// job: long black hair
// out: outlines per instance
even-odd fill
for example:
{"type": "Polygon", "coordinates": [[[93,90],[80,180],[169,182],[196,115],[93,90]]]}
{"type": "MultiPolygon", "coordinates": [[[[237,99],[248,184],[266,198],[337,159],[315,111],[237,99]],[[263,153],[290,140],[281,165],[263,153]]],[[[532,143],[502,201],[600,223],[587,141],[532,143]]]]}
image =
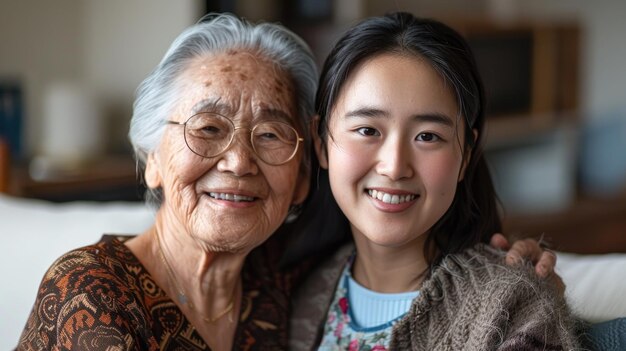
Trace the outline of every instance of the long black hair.
{"type": "MultiPolygon", "coordinates": [[[[429,231],[424,253],[430,264],[436,264],[445,254],[457,252],[481,242],[488,242],[492,234],[501,231],[501,221],[498,211],[497,200],[490,175],[482,152],[482,139],[485,120],[485,101],[483,85],[470,47],[460,34],[443,23],[430,19],[418,18],[409,13],[399,12],[383,16],[368,18],[348,30],[338,41],[328,56],[322,69],[315,107],[320,119],[318,132],[324,143],[328,142],[328,124],[331,113],[345,83],[357,66],[366,60],[382,54],[393,53],[416,56],[427,60],[453,90],[459,109],[459,118],[463,118],[464,132],[464,157],[469,158],[463,179],[458,185],[452,204],[445,214],[429,231]]],[[[302,230],[319,239],[315,245],[323,246],[322,240],[328,243],[345,240],[345,233],[348,223],[346,216],[336,214],[338,207],[330,193],[328,175],[326,171],[313,169],[312,193],[301,221],[307,225],[302,230]],[[315,223],[323,223],[324,228],[316,227],[315,223]]]]}

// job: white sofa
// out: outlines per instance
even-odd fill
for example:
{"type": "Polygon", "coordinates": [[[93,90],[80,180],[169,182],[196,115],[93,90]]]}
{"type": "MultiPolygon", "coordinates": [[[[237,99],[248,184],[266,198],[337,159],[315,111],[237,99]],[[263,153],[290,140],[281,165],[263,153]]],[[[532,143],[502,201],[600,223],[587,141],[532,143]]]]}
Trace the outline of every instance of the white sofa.
{"type": "MultiPolygon", "coordinates": [[[[0,270],[3,281],[0,288],[0,351],[14,348],[33,304],[39,283],[48,266],[61,254],[71,249],[96,242],[103,233],[132,234],[141,232],[153,222],[153,212],[140,203],[76,203],[58,204],[10,197],[0,194],[0,236],[2,240],[0,247],[0,270]]],[[[626,316],[626,274],[626,254],[588,255],[578,255],[559,253],[557,268],[567,286],[566,295],[573,309],[581,318],[596,322],[626,316]]]]}

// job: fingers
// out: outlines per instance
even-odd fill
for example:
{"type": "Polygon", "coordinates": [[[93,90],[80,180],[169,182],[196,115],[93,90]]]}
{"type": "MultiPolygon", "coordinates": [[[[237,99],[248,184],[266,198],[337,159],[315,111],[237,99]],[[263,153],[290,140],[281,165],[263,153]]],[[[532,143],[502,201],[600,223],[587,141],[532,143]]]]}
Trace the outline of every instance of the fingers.
{"type": "Polygon", "coordinates": [[[506,264],[511,265],[521,264],[525,260],[533,263],[537,276],[551,280],[556,287],[558,293],[563,297],[566,287],[560,276],[555,272],[555,268],[557,260],[556,254],[551,250],[543,248],[537,240],[528,238],[516,241],[509,247],[508,241],[501,233],[495,233],[490,240],[490,246],[504,250],[508,250],[505,259],[506,264]]]}
{"type": "Polygon", "coordinates": [[[550,278],[555,285],[556,287],[557,293],[563,298],[565,294],[566,286],[564,282],[560,276],[555,272],[554,273],[550,275],[550,278]]]}
{"type": "Polygon", "coordinates": [[[500,233],[496,233],[491,237],[490,244],[491,246],[502,250],[509,250],[510,246],[508,241],[504,235],[500,233]]]}
{"type": "Polygon", "coordinates": [[[535,265],[535,271],[540,277],[544,278],[548,276],[553,273],[556,265],[557,257],[555,253],[550,250],[546,249],[541,253],[538,261],[535,265]]]}
{"type": "Polygon", "coordinates": [[[566,286],[564,282],[561,277],[557,274],[555,270],[557,259],[556,254],[552,251],[548,249],[544,249],[539,260],[535,266],[535,270],[538,276],[544,278],[550,279],[555,286],[558,294],[562,297],[564,297],[566,286]]]}
{"type": "MultiPolygon", "coordinates": [[[[512,265],[521,263],[525,259],[531,262],[536,266],[540,260],[542,256],[543,250],[540,246],[538,242],[533,239],[522,239],[514,242],[511,248],[507,253],[505,259],[507,264],[512,265]]],[[[551,262],[547,260],[542,263],[546,264],[551,262]]],[[[549,269],[552,270],[554,266],[553,264],[549,269]]]]}

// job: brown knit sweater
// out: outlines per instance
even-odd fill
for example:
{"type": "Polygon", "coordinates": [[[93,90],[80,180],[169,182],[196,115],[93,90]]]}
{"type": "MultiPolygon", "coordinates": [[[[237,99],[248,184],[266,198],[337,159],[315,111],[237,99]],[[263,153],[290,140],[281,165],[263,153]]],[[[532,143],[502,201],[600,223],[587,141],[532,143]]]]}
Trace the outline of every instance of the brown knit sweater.
{"type": "MultiPolygon", "coordinates": [[[[502,253],[484,245],[479,245],[461,253],[448,256],[434,268],[429,279],[423,283],[418,297],[414,300],[410,312],[393,327],[391,350],[581,350],[574,334],[575,321],[570,315],[564,301],[547,282],[536,277],[528,266],[512,267],[504,265],[502,253]]],[[[319,344],[327,312],[343,269],[353,249],[352,245],[342,248],[312,273],[294,296],[290,336],[290,350],[312,350],[319,344]]]]}

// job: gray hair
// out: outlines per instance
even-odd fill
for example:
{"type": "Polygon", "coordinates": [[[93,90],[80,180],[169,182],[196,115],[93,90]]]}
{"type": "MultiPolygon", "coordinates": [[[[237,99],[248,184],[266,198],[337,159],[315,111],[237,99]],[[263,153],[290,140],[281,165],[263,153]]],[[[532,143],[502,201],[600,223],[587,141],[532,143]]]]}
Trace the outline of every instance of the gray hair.
{"type": "MultiPolygon", "coordinates": [[[[273,61],[291,77],[295,88],[299,121],[305,137],[303,166],[307,172],[309,167],[310,120],[314,114],[314,99],[317,86],[317,68],[313,55],[308,46],[301,38],[281,25],[270,23],[253,24],[230,14],[209,14],[180,34],[173,42],[161,61],[148,77],[139,85],[133,107],[133,114],[130,124],[129,136],[136,158],[138,175],[142,180],[148,155],[158,147],[163,133],[165,123],[172,111],[178,98],[177,80],[192,59],[209,54],[216,54],[233,49],[248,49],[273,61]]],[[[147,203],[158,207],[162,201],[162,189],[148,189],[146,195],[147,203]]]]}

